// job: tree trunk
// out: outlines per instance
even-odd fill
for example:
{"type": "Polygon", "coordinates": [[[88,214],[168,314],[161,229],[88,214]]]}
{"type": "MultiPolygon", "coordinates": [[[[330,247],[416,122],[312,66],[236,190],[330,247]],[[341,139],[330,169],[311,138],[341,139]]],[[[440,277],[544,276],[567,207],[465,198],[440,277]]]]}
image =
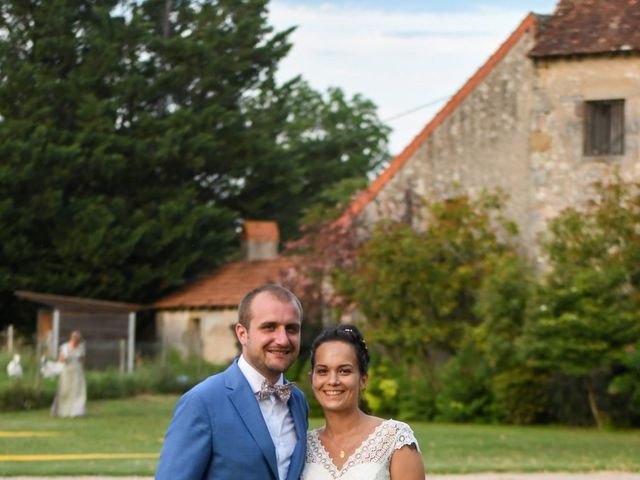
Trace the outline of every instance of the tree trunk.
{"type": "Polygon", "coordinates": [[[589,404],[591,412],[595,420],[598,429],[602,429],[602,420],[596,401],[595,394],[591,380],[588,376],[586,379],[586,388],[587,388],[589,404]]]}

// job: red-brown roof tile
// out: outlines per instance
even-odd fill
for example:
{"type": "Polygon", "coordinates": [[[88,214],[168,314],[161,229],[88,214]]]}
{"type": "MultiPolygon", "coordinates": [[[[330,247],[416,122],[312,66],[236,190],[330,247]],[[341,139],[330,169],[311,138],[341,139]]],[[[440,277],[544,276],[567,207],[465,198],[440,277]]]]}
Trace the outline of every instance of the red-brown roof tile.
{"type": "Polygon", "coordinates": [[[640,51],[640,0],[561,0],[552,15],[545,21],[544,28],[540,29],[536,44],[529,54],[533,57],[567,56],[632,51],[640,51]]]}
{"type": "Polygon", "coordinates": [[[371,183],[369,187],[352,201],[336,222],[339,226],[347,226],[353,217],[357,216],[365,207],[368,203],[372,201],[382,189],[413,155],[432,133],[463,101],[507,54],[526,32],[537,24],[535,14],[529,14],[517,28],[497,50],[447,103],[402,152],[393,159],[387,169],[371,183]]]}
{"type": "Polygon", "coordinates": [[[266,283],[277,282],[280,274],[292,266],[294,260],[290,257],[280,257],[272,260],[246,261],[239,261],[226,264],[207,276],[201,278],[181,289],[154,303],[153,307],[157,309],[200,308],[233,307],[237,306],[242,297],[250,290],[266,283]]]}
{"type": "Polygon", "coordinates": [[[242,230],[241,239],[244,241],[273,242],[278,242],[280,237],[278,225],[275,221],[245,221],[242,230]]]}

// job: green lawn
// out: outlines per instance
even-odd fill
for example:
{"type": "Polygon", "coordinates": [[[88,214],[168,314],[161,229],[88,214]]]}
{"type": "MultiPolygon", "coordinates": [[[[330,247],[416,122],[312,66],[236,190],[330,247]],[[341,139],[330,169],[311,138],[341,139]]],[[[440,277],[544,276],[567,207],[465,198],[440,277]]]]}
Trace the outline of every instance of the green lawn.
{"type": "MultiPolygon", "coordinates": [[[[176,400],[176,396],[145,396],[134,399],[111,401],[93,401],[88,404],[88,416],[77,419],[50,418],[47,411],[0,413],[0,476],[23,475],[153,475],[163,437],[176,400]],[[8,455],[105,454],[140,454],[142,458],[133,458],[27,461],[6,460],[8,455]]],[[[429,473],[447,473],[491,471],[571,471],[616,470],[640,471],[640,431],[601,432],[590,429],[575,429],[559,427],[520,427],[413,423],[429,473]]],[[[312,426],[321,425],[321,420],[313,419],[312,426]]]]}
{"type": "Polygon", "coordinates": [[[155,456],[151,458],[113,459],[91,459],[56,461],[0,461],[0,475],[80,475],[84,474],[133,475],[153,475],[164,435],[177,397],[173,396],[142,396],[134,399],[88,402],[87,416],[80,418],[51,418],[47,410],[1,413],[0,419],[0,456],[15,454],[45,454],[99,453],[126,454],[136,453],[155,456]],[[26,436],[7,436],[7,432],[25,432],[26,436]],[[29,436],[26,432],[39,432],[48,436],[29,436]]]}

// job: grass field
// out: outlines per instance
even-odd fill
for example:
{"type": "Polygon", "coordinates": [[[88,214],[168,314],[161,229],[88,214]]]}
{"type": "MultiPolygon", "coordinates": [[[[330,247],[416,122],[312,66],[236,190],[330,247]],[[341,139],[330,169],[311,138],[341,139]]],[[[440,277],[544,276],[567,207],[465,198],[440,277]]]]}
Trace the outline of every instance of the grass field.
{"type": "MultiPolygon", "coordinates": [[[[153,475],[162,441],[176,398],[172,396],[144,396],[135,399],[93,402],[88,403],[88,414],[85,418],[71,419],[51,418],[46,411],[0,413],[0,476],[33,475],[153,475]]],[[[640,471],[640,430],[604,432],[589,429],[575,429],[560,427],[524,427],[412,423],[429,473],[452,473],[494,471],[579,471],[612,470],[640,471]]],[[[321,420],[315,419],[311,421],[312,427],[321,425],[321,420]]]]}

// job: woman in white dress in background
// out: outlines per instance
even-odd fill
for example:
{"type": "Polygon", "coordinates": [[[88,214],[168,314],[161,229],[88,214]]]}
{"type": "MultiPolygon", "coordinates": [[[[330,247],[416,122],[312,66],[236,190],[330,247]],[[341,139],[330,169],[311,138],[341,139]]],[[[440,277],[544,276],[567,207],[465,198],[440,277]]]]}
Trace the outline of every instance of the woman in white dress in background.
{"type": "Polygon", "coordinates": [[[60,374],[57,390],[51,410],[53,416],[69,417],[82,416],[85,414],[86,399],[86,385],[83,367],[85,355],[85,347],[82,341],[82,337],[79,331],[72,331],[69,341],[61,345],[58,361],[64,364],[60,374]]]}
{"type": "Polygon", "coordinates": [[[339,325],[325,330],[314,341],[311,351],[311,379],[313,391],[324,412],[325,426],[307,433],[307,450],[302,480],[340,479],[345,480],[424,480],[425,472],[417,441],[408,424],[394,420],[386,420],[365,414],[359,407],[360,396],[367,383],[369,355],[364,339],[356,327],[349,325],[339,325]]]}

